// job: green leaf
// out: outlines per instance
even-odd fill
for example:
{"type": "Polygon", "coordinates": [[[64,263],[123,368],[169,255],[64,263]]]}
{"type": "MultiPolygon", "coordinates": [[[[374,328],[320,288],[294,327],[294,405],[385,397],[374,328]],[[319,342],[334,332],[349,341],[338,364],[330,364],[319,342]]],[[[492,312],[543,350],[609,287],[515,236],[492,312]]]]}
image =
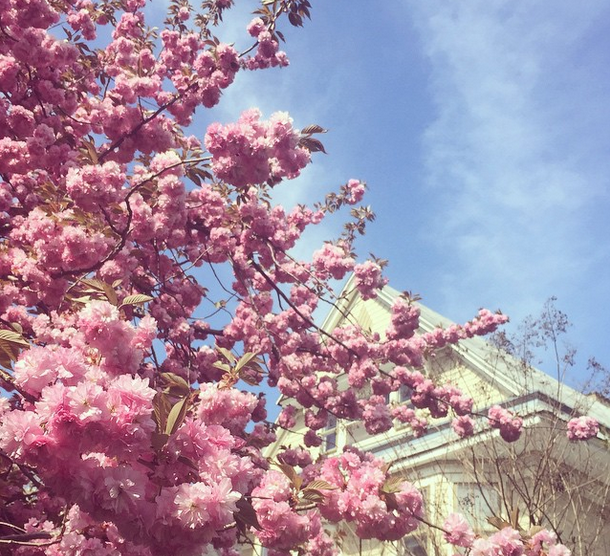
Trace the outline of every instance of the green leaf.
{"type": "Polygon", "coordinates": [[[253,352],[246,352],[240,359],[237,363],[235,367],[235,372],[237,372],[245,366],[253,359],[257,356],[257,353],[253,352]]]}
{"type": "Polygon", "coordinates": [[[488,523],[489,523],[494,527],[499,530],[510,526],[510,523],[501,518],[494,516],[487,518],[488,523]]]}
{"type": "Polygon", "coordinates": [[[134,305],[149,302],[153,300],[154,298],[150,296],[143,294],[136,294],[134,295],[126,296],[122,301],[119,308],[129,305],[134,305]]]}
{"type": "Polygon", "coordinates": [[[527,537],[525,538],[530,538],[537,534],[545,529],[543,526],[534,526],[530,528],[525,536],[527,537]]]}
{"type": "Polygon", "coordinates": [[[87,154],[89,159],[92,163],[96,165],[99,161],[97,152],[95,148],[95,144],[93,139],[89,137],[89,140],[83,138],[82,142],[84,147],[82,150],[87,154]]]}
{"type": "Polygon", "coordinates": [[[288,478],[296,490],[300,490],[303,480],[292,466],[278,461],[277,465],[281,470],[288,478]]]}
{"type": "Polygon", "coordinates": [[[394,493],[388,493],[383,497],[385,498],[386,506],[387,506],[389,510],[399,510],[400,508],[395,495],[394,493]]]}
{"type": "Polygon", "coordinates": [[[12,362],[16,360],[18,355],[11,351],[7,351],[0,343],[0,365],[8,369],[12,367],[12,362]]]}
{"type": "Polygon", "coordinates": [[[306,136],[299,140],[299,145],[312,153],[315,152],[322,152],[327,154],[323,145],[320,141],[311,137],[306,136]]]}
{"type": "Polygon", "coordinates": [[[302,17],[296,13],[292,12],[288,14],[288,16],[289,22],[294,26],[299,27],[303,26],[303,24],[302,17]]]}
{"type": "Polygon", "coordinates": [[[382,470],[383,473],[386,474],[388,473],[394,462],[392,461],[393,462],[386,463],[383,465],[382,470]]]}
{"type": "Polygon", "coordinates": [[[321,491],[314,489],[302,490],[302,496],[304,500],[315,503],[319,503],[325,501],[325,495],[321,491]]]}
{"type": "Polygon", "coordinates": [[[246,374],[242,372],[240,376],[240,379],[247,384],[251,386],[256,386],[260,384],[260,381],[250,377],[246,374]]]}
{"type": "Polygon", "coordinates": [[[70,297],[70,301],[73,301],[79,303],[85,304],[89,303],[92,299],[90,295],[85,295],[87,296],[74,297],[70,297]]]}
{"type": "Polygon", "coordinates": [[[10,369],[12,365],[12,361],[15,360],[11,357],[8,357],[4,351],[0,349],[0,366],[1,366],[7,369],[10,369]]]}
{"type": "Polygon", "coordinates": [[[191,389],[189,383],[183,378],[173,373],[167,372],[160,375],[166,384],[182,393],[184,395],[188,395],[191,389]]]}
{"type": "Polygon", "coordinates": [[[107,283],[103,283],[103,291],[108,300],[112,305],[117,306],[118,304],[118,299],[117,294],[113,287],[107,283]]]}
{"type": "Polygon", "coordinates": [[[230,367],[228,364],[220,362],[221,361],[215,361],[212,366],[226,372],[230,371],[230,367]]]}
{"type": "Polygon", "coordinates": [[[302,489],[305,491],[310,489],[321,490],[335,490],[339,488],[323,480],[314,480],[307,484],[308,485],[302,489]]]}
{"type": "Polygon", "coordinates": [[[381,489],[382,492],[388,494],[399,492],[401,485],[405,482],[404,478],[395,476],[396,477],[391,477],[385,481],[381,489]]]}
{"type": "Polygon", "coordinates": [[[179,427],[182,423],[185,417],[188,407],[186,398],[180,400],[174,405],[169,413],[165,429],[165,433],[169,435],[174,434],[179,427]]]}
{"type": "Polygon", "coordinates": [[[0,330],[0,355],[0,364],[8,368],[10,367],[12,362],[17,360],[21,350],[29,348],[30,344],[25,340],[21,334],[11,330],[0,330]]]}
{"type": "Polygon", "coordinates": [[[153,432],[151,436],[151,444],[153,449],[158,452],[165,446],[169,438],[169,435],[164,433],[153,432]]]}
{"type": "Polygon", "coordinates": [[[171,403],[169,398],[166,393],[158,392],[154,397],[152,401],[154,418],[158,431],[164,431],[166,426],[168,416],[171,409],[171,403]]]}
{"type": "Polygon", "coordinates": [[[323,128],[320,126],[316,124],[311,124],[301,129],[301,134],[305,135],[309,135],[317,133],[325,133],[329,130],[323,128]]]}
{"type": "Polygon", "coordinates": [[[232,363],[236,363],[236,359],[232,352],[226,348],[218,347],[217,350],[226,360],[232,363]]]}
{"type": "Polygon", "coordinates": [[[189,170],[186,172],[186,176],[196,185],[201,187],[202,182],[201,178],[198,174],[198,173],[191,171],[193,170],[189,170]]]}
{"type": "Polygon", "coordinates": [[[27,348],[31,347],[30,346],[29,342],[19,333],[15,331],[11,330],[0,330],[0,342],[4,342],[18,346],[22,346],[27,348]]]}
{"type": "Polygon", "coordinates": [[[178,457],[178,461],[179,461],[185,465],[196,471],[199,471],[199,468],[195,462],[191,459],[185,456],[181,455],[179,456],[178,457]]]}
{"type": "Polygon", "coordinates": [[[82,279],[80,282],[99,292],[104,292],[105,286],[108,285],[103,282],[103,281],[96,279],[91,279],[85,278],[87,279],[82,279]]]}

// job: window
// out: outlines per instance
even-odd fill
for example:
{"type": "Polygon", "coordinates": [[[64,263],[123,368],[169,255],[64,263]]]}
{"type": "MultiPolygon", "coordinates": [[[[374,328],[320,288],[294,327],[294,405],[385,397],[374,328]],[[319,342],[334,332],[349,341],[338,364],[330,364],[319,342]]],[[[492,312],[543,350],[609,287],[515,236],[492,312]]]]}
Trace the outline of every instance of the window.
{"type": "Polygon", "coordinates": [[[497,516],[500,512],[500,496],[496,489],[491,485],[479,485],[475,483],[463,483],[457,485],[456,489],[457,503],[457,510],[464,515],[471,526],[476,530],[481,530],[494,529],[488,524],[487,517],[497,516]]]}
{"type": "Polygon", "coordinates": [[[399,553],[402,556],[427,556],[428,552],[426,547],[427,543],[425,537],[421,536],[410,535],[401,540],[401,547],[399,553]]]}
{"type": "Polygon", "coordinates": [[[323,442],[322,449],[327,452],[335,451],[337,447],[337,421],[335,415],[329,415],[326,426],[324,428],[321,432],[323,438],[323,442]]]}
{"type": "Polygon", "coordinates": [[[412,392],[412,388],[406,385],[402,384],[399,389],[398,392],[398,397],[399,403],[408,402],[410,401],[412,392]]]}

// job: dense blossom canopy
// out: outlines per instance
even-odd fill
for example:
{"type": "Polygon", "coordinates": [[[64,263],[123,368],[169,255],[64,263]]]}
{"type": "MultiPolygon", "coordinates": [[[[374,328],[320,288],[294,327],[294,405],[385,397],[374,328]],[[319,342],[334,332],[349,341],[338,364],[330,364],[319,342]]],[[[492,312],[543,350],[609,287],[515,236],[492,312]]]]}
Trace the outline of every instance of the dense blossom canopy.
{"type": "MultiPolygon", "coordinates": [[[[298,175],[323,146],[315,136],[325,130],[316,125],[295,129],[289,115],[279,112],[266,119],[254,108],[230,124],[215,123],[191,136],[187,130],[197,109],[214,107],[240,72],[286,66],[289,58],[279,48],[282,16],[298,27],[310,13],[307,0],[266,1],[243,33],[253,46],[241,54],[212,33],[233,1],[206,0],[197,14],[185,0],[172,1],[160,33],[147,26],[145,0],[0,0],[0,386],[0,552],[24,555],[159,555],[236,554],[238,543],[256,540],[281,555],[293,550],[320,556],[335,553],[322,522],[350,521],[361,537],[393,541],[414,530],[422,518],[423,497],[409,482],[390,480],[386,463],[354,450],[314,462],[306,449],[284,451],[277,462],[269,462],[260,451],[275,441],[274,426],[266,421],[265,397],[240,390],[243,384],[273,386],[307,410],[305,447],[317,446],[328,417],[362,420],[369,433],[386,432],[397,418],[422,435],[428,420],[412,408],[388,406],[384,394],[408,386],[413,408],[426,409],[431,419],[453,415],[455,432],[463,436],[473,432],[472,403],[456,386],[436,384],[419,371],[427,354],[461,339],[491,332],[506,317],[483,310],[468,324],[417,335],[419,312],[406,296],[394,305],[391,323],[384,337],[373,336],[353,322],[329,334],[316,326],[312,316],[322,298],[336,303],[329,281],[354,273],[356,288],[364,298],[374,298],[385,282],[379,261],[356,262],[352,244],[372,214],[360,204],[366,187],[353,179],[320,203],[287,210],[272,203],[271,188],[298,175]],[[341,238],[323,245],[309,261],[296,260],[290,252],[305,229],[345,206],[353,216],[341,238]],[[227,316],[222,322],[202,316],[201,306],[227,316]],[[344,373],[349,378],[347,389],[336,378],[344,373]],[[230,268],[230,282],[217,286],[230,268]]],[[[448,541],[479,554],[561,554],[551,534],[525,540],[514,530],[503,530],[490,539],[476,538],[457,517],[446,523],[448,541]]],[[[507,441],[518,438],[522,421],[499,406],[487,417],[507,441]]],[[[595,435],[595,423],[582,420],[570,427],[571,439],[595,435]]],[[[296,407],[287,404],[278,425],[293,427],[296,407]]]]}

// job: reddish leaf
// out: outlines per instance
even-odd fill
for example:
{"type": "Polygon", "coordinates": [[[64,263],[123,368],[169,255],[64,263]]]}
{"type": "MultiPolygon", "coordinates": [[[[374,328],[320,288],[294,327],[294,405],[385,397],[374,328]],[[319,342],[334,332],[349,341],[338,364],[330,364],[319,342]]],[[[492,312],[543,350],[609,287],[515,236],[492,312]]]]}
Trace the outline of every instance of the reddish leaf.
{"type": "Polygon", "coordinates": [[[260,530],[262,529],[258,520],[257,515],[252,505],[249,501],[242,497],[241,499],[237,501],[236,505],[239,511],[234,516],[237,523],[260,530]]]}

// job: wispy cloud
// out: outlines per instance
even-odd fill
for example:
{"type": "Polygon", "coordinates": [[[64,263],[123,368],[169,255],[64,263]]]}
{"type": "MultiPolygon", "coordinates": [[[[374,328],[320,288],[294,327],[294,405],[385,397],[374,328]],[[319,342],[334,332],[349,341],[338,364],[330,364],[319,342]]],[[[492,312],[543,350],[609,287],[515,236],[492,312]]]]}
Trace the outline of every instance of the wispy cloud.
{"type": "Polygon", "coordinates": [[[457,300],[463,295],[491,300],[510,299],[516,313],[528,313],[546,296],[591,287],[591,277],[608,266],[610,246],[598,240],[610,231],[607,219],[598,222],[600,205],[610,209],[609,161],[598,157],[610,147],[606,101],[610,86],[606,74],[608,44],[601,44],[600,22],[610,16],[607,3],[593,1],[584,5],[571,2],[474,1],[454,3],[436,1],[412,3],[423,48],[432,68],[430,88],[438,111],[424,138],[427,161],[427,183],[438,200],[437,219],[442,224],[432,241],[446,252],[446,271],[442,280],[446,296],[457,300]]]}

